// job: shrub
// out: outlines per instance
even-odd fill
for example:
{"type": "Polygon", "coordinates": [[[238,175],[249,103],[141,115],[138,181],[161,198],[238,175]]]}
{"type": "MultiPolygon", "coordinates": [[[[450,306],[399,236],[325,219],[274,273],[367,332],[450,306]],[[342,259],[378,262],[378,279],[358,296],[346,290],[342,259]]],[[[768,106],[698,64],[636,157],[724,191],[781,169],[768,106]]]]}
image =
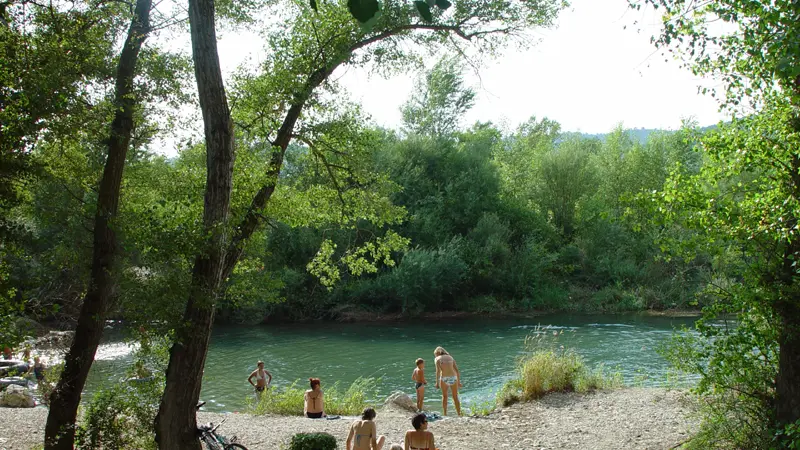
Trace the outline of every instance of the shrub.
{"type": "Polygon", "coordinates": [[[124,383],[98,391],[86,405],[81,423],[76,430],[76,448],[81,449],[155,449],[153,422],[157,412],[162,386],[160,382],[150,380],[132,384],[124,383]]]}
{"type": "Polygon", "coordinates": [[[293,436],[290,443],[289,450],[335,450],[337,447],[336,439],[330,434],[326,433],[298,433],[293,436]]]}
{"type": "Polygon", "coordinates": [[[575,390],[576,380],[580,372],[585,370],[582,359],[575,353],[571,351],[558,352],[552,351],[538,351],[527,357],[522,361],[519,370],[522,381],[522,393],[525,400],[537,399],[550,392],[571,391],[575,390]]]}
{"type": "Polygon", "coordinates": [[[557,345],[557,340],[562,332],[551,332],[546,329],[538,328],[525,340],[526,354],[520,358],[518,365],[518,378],[507,381],[497,396],[497,403],[506,406],[517,402],[537,399],[551,392],[568,392],[573,391],[586,392],[596,389],[604,389],[622,386],[621,373],[607,374],[602,365],[594,369],[587,367],[582,357],[573,351],[557,345]]]}
{"type": "MultiPolygon", "coordinates": [[[[286,415],[302,415],[304,395],[305,389],[298,386],[299,379],[287,387],[282,388],[274,387],[265,391],[260,397],[258,401],[253,402],[248,396],[248,409],[250,413],[257,415],[269,414],[286,415]]],[[[325,400],[327,401],[328,395],[326,391],[325,400]]]]}
{"type": "Polygon", "coordinates": [[[783,429],[779,429],[775,434],[773,440],[773,445],[779,448],[794,450],[800,449],[800,420],[787,425],[783,429]]]}
{"type": "MultiPolygon", "coordinates": [[[[369,400],[377,397],[377,388],[378,380],[373,378],[358,378],[344,391],[338,382],[327,388],[323,388],[326,414],[335,415],[359,415],[365,407],[369,406],[369,400]]],[[[248,400],[248,409],[251,414],[260,415],[266,414],[287,415],[302,415],[305,387],[298,386],[299,380],[284,388],[273,388],[265,392],[258,401],[248,400]]]]}
{"type": "Polygon", "coordinates": [[[497,404],[505,407],[522,401],[522,379],[516,378],[506,382],[498,393],[496,399],[497,404]]]}
{"type": "Polygon", "coordinates": [[[484,399],[470,401],[465,407],[468,415],[475,416],[488,416],[492,412],[493,412],[496,406],[496,401],[489,399],[484,398],[484,399]]]}
{"type": "Polygon", "coordinates": [[[368,405],[368,400],[377,398],[377,388],[378,380],[371,378],[364,378],[358,377],[346,390],[342,391],[338,382],[325,391],[325,413],[335,415],[360,415],[368,405]]]}
{"type": "Polygon", "coordinates": [[[164,337],[149,338],[143,335],[140,348],[134,355],[134,363],[127,371],[128,376],[137,379],[115,384],[111,388],[101,388],[85,406],[80,424],[76,428],[76,449],[135,449],[144,450],[157,448],[153,425],[163,390],[168,351],[170,343],[168,338],[164,337]],[[146,371],[153,375],[142,379],[142,371],[146,371]]]}
{"type": "Polygon", "coordinates": [[[737,315],[735,321],[722,326],[710,306],[703,317],[696,325],[697,333],[686,330],[673,336],[671,340],[659,350],[675,369],[688,374],[695,374],[701,376],[692,391],[697,397],[701,422],[696,433],[686,445],[688,449],[740,448],[755,449],[772,449],[773,430],[773,408],[775,396],[774,381],[777,375],[778,355],[776,318],[753,309],[744,314],[737,315]]]}
{"type": "Polygon", "coordinates": [[[43,403],[49,406],[50,396],[55,387],[58,380],[60,379],[61,373],[63,371],[64,363],[60,363],[46,367],[44,373],[44,379],[37,382],[37,387],[36,385],[37,392],[43,403]]]}

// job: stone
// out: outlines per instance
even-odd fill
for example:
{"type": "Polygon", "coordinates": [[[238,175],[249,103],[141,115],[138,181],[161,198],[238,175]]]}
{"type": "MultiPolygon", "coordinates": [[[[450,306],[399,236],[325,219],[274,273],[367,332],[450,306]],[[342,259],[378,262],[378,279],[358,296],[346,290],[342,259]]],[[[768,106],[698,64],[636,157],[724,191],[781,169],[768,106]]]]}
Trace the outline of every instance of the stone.
{"type": "Polygon", "coordinates": [[[416,402],[408,395],[400,391],[395,391],[390,394],[384,402],[384,405],[390,405],[398,407],[398,408],[412,412],[417,412],[416,402]]]}
{"type": "Polygon", "coordinates": [[[32,394],[29,390],[21,386],[15,385],[9,385],[0,395],[0,406],[18,408],[30,408],[35,407],[36,403],[32,394]]]}

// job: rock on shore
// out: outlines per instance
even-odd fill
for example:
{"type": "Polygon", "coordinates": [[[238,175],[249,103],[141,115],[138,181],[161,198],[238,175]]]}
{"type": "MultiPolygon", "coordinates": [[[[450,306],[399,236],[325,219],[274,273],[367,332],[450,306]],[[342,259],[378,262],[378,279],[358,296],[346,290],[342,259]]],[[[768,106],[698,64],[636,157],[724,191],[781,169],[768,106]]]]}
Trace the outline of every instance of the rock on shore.
{"type": "MultiPolygon", "coordinates": [[[[437,447],[443,450],[532,449],[584,449],[588,450],[613,449],[669,449],[688,438],[695,424],[687,415],[692,412],[691,403],[681,391],[650,388],[629,388],[591,394],[551,394],[539,401],[516,405],[496,411],[487,417],[450,417],[431,423],[429,429],[435,434],[437,447]]],[[[245,414],[231,414],[219,430],[225,436],[237,435],[241,443],[252,449],[276,450],[287,443],[294,433],[320,431],[332,433],[339,442],[339,448],[343,449],[351,418],[336,420],[312,420],[299,417],[271,416],[253,416],[245,414]]],[[[4,425],[0,429],[0,449],[29,449],[42,443],[46,409],[1,409],[4,425]]],[[[387,443],[401,443],[406,430],[410,429],[410,413],[389,407],[379,411],[376,423],[379,434],[387,434],[387,443]]],[[[213,413],[200,413],[198,421],[218,423],[224,415],[213,413]]]]}

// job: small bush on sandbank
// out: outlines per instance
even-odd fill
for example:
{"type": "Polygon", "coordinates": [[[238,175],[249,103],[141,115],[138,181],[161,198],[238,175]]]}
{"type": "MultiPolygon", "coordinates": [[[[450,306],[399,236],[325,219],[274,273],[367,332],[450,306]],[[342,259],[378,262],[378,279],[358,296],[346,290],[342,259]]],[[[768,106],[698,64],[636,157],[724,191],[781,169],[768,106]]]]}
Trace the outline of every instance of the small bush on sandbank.
{"type": "Polygon", "coordinates": [[[336,450],[337,444],[335,437],[328,433],[298,433],[293,436],[288,450],[336,450]]]}
{"type": "Polygon", "coordinates": [[[587,392],[598,389],[608,389],[622,386],[621,373],[608,373],[602,365],[594,368],[588,367],[582,357],[573,351],[565,348],[556,341],[563,331],[551,331],[538,327],[525,340],[526,353],[518,360],[517,377],[505,383],[497,396],[497,405],[507,406],[522,401],[534,400],[553,392],[587,392]]]}

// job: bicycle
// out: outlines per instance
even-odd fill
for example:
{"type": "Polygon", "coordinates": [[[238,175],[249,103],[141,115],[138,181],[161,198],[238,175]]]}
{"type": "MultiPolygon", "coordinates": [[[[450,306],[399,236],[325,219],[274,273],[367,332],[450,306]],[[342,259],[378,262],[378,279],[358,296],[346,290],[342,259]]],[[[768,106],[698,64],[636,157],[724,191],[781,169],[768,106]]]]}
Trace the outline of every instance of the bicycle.
{"type": "MultiPolygon", "coordinates": [[[[197,428],[198,437],[205,445],[208,450],[248,450],[245,446],[236,442],[237,439],[235,435],[230,439],[217,434],[216,430],[227,420],[226,416],[219,424],[215,425],[210,422],[207,424],[198,425],[197,428]]],[[[202,406],[207,402],[202,402],[197,405],[197,410],[202,406]]]]}

